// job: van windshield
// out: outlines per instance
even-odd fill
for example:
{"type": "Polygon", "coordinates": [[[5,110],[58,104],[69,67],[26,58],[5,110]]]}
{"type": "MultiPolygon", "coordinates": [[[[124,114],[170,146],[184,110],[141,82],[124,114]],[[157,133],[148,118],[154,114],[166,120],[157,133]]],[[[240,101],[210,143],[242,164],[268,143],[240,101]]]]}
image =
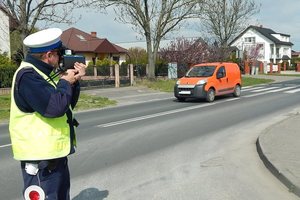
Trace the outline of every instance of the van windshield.
{"type": "Polygon", "coordinates": [[[196,66],[192,67],[186,74],[186,77],[208,77],[212,76],[216,68],[216,66],[196,66]]]}

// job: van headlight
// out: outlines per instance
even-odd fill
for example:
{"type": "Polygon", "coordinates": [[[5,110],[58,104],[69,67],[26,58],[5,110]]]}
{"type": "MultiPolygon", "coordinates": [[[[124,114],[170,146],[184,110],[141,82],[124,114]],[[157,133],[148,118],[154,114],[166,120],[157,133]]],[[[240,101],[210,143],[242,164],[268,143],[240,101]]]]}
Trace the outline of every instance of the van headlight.
{"type": "Polygon", "coordinates": [[[180,80],[177,80],[176,84],[179,85],[180,84],[180,80]]]}
{"type": "Polygon", "coordinates": [[[208,80],[202,79],[204,80],[199,80],[197,83],[197,85],[202,85],[208,82],[206,81],[208,80]]]}

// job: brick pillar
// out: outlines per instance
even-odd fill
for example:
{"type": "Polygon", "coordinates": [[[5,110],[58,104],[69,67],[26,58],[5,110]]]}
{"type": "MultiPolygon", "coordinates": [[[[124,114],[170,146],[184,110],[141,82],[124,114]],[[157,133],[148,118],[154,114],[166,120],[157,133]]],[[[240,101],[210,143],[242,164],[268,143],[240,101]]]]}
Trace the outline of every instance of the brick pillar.
{"type": "Polygon", "coordinates": [[[273,73],[273,63],[270,63],[270,69],[269,73],[273,73]]]}
{"type": "Polygon", "coordinates": [[[278,65],[278,73],[282,72],[281,71],[281,63],[276,64],[278,65]]]}
{"type": "Polygon", "coordinates": [[[287,65],[285,61],[283,64],[283,71],[286,71],[287,69],[287,65]]]}
{"type": "Polygon", "coordinates": [[[250,71],[249,62],[245,61],[244,66],[244,70],[245,74],[249,75],[250,73],[250,71]]]}
{"type": "Polygon", "coordinates": [[[298,72],[300,72],[300,63],[297,63],[296,70],[298,72]]]}

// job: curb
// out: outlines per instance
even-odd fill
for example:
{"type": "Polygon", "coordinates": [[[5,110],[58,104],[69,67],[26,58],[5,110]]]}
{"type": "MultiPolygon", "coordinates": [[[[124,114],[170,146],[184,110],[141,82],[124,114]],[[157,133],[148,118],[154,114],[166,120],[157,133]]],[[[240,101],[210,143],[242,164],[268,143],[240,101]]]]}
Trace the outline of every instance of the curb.
{"type": "Polygon", "coordinates": [[[257,151],[260,157],[267,169],[285,185],[289,190],[289,192],[291,192],[300,197],[300,188],[294,184],[291,180],[282,173],[281,172],[276,166],[271,163],[271,162],[264,153],[264,151],[259,141],[259,136],[256,142],[257,151]]]}

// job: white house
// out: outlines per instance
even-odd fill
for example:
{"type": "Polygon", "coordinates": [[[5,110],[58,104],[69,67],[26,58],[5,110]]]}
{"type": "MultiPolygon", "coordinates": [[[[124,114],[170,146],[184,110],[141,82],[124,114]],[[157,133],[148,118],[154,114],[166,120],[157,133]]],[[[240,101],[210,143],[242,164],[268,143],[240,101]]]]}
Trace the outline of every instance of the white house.
{"type": "Polygon", "coordinates": [[[272,64],[282,63],[283,61],[287,61],[290,63],[291,59],[292,45],[294,44],[290,42],[290,35],[279,33],[277,33],[271,29],[260,26],[249,26],[240,34],[228,45],[235,47],[239,50],[238,58],[242,58],[244,52],[250,53],[256,54],[256,60],[268,63],[274,63],[272,64]]]}
{"type": "Polygon", "coordinates": [[[3,8],[0,7],[0,53],[7,53],[8,57],[10,57],[10,41],[9,24],[9,17],[3,8]]]}

